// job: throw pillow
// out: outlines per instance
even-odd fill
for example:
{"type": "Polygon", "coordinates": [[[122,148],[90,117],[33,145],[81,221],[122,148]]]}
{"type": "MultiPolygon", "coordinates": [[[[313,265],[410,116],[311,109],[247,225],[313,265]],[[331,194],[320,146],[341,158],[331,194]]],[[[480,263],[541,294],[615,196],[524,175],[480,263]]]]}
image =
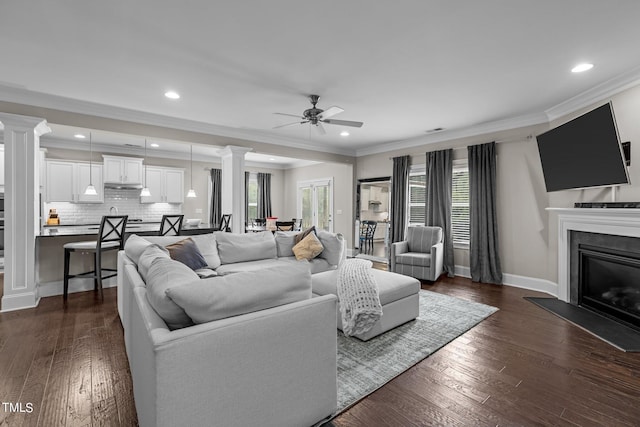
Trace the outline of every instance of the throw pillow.
{"type": "Polygon", "coordinates": [[[171,258],[184,264],[193,270],[197,270],[206,267],[207,263],[197,246],[192,238],[187,238],[185,239],[165,247],[167,249],[171,258]]]}
{"type": "Polygon", "coordinates": [[[298,234],[294,237],[294,245],[297,244],[309,234],[313,232],[313,233],[317,233],[316,232],[315,226],[311,226],[311,227],[298,234]]]}
{"type": "Polygon", "coordinates": [[[218,252],[215,237],[213,233],[206,233],[208,234],[196,235],[190,236],[196,244],[202,255],[207,263],[207,267],[211,269],[217,268],[221,265],[221,261],[218,252]]]}
{"type": "Polygon", "coordinates": [[[152,307],[165,322],[171,330],[190,326],[194,323],[181,307],[173,302],[170,298],[166,296],[166,289],[177,284],[186,284],[188,287],[192,282],[196,282],[200,281],[198,275],[187,266],[177,261],[167,258],[156,258],[152,263],[149,269],[147,277],[147,298],[152,307]]]}
{"type": "Polygon", "coordinates": [[[314,233],[310,233],[292,248],[293,252],[297,260],[301,260],[303,259],[310,260],[314,258],[320,254],[324,250],[324,246],[322,244],[318,239],[314,233]]]}
{"type": "Polygon", "coordinates": [[[321,253],[320,258],[324,258],[331,265],[336,266],[340,264],[345,258],[344,243],[344,239],[343,235],[339,233],[336,234],[321,230],[317,232],[317,237],[325,248],[325,250],[321,253]]]}
{"type": "Polygon", "coordinates": [[[149,244],[139,257],[137,266],[139,274],[146,283],[148,271],[153,261],[157,258],[170,258],[169,253],[165,248],[159,245],[155,244],[149,244]]]}
{"type": "Polygon", "coordinates": [[[202,279],[197,282],[172,286],[166,289],[166,294],[177,304],[182,307],[188,316],[197,324],[253,312],[308,299],[312,297],[311,280],[308,262],[296,262],[286,266],[286,268],[278,267],[267,268],[259,271],[245,272],[240,272],[224,276],[202,279]]]}

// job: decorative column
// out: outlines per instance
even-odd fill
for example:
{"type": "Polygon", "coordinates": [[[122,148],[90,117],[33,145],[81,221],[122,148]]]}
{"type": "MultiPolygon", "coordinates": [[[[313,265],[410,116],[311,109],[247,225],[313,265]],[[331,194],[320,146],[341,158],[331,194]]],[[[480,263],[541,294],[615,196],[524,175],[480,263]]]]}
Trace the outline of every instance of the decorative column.
{"type": "Polygon", "coordinates": [[[245,176],[244,157],[247,152],[251,151],[251,148],[235,146],[227,146],[219,152],[222,159],[222,204],[222,214],[232,214],[232,219],[231,230],[235,233],[244,233],[245,215],[245,176]]]}
{"type": "Polygon", "coordinates": [[[4,127],[5,163],[5,226],[4,249],[5,260],[4,283],[4,292],[1,304],[2,312],[38,306],[39,299],[36,280],[35,249],[35,241],[40,229],[39,150],[39,137],[51,131],[44,119],[4,113],[0,113],[0,122],[4,127]]]}

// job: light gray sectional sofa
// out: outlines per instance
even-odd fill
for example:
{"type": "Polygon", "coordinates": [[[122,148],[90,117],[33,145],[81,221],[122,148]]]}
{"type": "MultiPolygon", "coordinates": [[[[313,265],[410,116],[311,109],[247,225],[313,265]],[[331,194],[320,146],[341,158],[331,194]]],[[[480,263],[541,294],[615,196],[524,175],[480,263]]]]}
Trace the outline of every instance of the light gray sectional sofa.
{"type": "Polygon", "coordinates": [[[325,248],[322,255],[310,262],[298,261],[291,257],[294,233],[277,233],[275,237],[268,232],[242,235],[224,233],[191,236],[209,267],[221,274],[221,278],[201,279],[185,265],[168,258],[163,247],[187,236],[145,237],[131,236],[118,257],[118,302],[132,378],[138,419],[141,426],[250,426],[305,426],[312,425],[332,415],[337,405],[336,295],[312,297],[311,272],[329,271],[336,268],[344,257],[344,240],[341,235],[319,232],[318,237],[325,248]],[[216,280],[216,286],[205,286],[209,280],[216,280]]]}
{"type": "MultiPolygon", "coordinates": [[[[339,265],[346,259],[343,235],[319,231],[317,236],[325,250],[310,261],[298,261],[292,254],[296,232],[271,232],[247,234],[218,233],[190,236],[207,268],[220,276],[201,279],[191,268],[170,258],[165,246],[184,240],[187,236],[155,237],[131,236],[118,256],[118,305],[133,382],[135,402],[140,426],[311,426],[332,415],[337,405],[337,353],[336,328],[342,329],[336,287],[339,265]]],[[[383,314],[369,331],[354,336],[366,341],[419,316],[419,281],[411,277],[379,270],[371,270],[379,290],[383,314]]]]}

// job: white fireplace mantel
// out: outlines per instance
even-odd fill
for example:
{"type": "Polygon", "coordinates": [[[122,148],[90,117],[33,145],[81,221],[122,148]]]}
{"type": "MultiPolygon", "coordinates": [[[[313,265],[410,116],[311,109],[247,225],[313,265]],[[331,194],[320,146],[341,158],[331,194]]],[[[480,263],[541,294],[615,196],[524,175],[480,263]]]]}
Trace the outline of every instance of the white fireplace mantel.
{"type": "Polygon", "coordinates": [[[570,231],[579,231],[633,237],[640,237],[640,209],[634,208],[547,208],[548,211],[557,212],[558,218],[558,299],[569,303],[570,295],[569,291],[570,281],[570,231]]]}

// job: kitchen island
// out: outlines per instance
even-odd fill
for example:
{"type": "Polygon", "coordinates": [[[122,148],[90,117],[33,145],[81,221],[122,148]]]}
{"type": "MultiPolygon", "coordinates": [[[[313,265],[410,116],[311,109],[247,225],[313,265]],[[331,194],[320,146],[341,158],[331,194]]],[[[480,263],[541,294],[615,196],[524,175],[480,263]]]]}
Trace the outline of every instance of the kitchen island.
{"type": "MultiPolygon", "coordinates": [[[[91,240],[96,240],[100,224],[88,223],[86,224],[68,224],[42,227],[39,234],[36,238],[36,279],[39,295],[43,297],[62,294],[64,251],[63,247],[66,243],[91,240]]],[[[127,224],[125,231],[125,240],[130,234],[147,235],[157,235],[160,228],[160,222],[132,222],[127,224]]],[[[70,273],[74,274],[93,270],[93,254],[77,252],[72,255],[70,273]]],[[[219,229],[205,224],[201,224],[197,226],[183,226],[180,234],[185,236],[210,233],[219,229]]],[[[70,284],[69,288],[70,292],[93,289],[93,279],[74,279],[70,284]]],[[[116,268],[117,260],[117,254],[115,250],[103,254],[103,266],[110,268],[116,268]]],[[[115,276],[102,282],[104,287],[116,286],[115,276]]]]}

